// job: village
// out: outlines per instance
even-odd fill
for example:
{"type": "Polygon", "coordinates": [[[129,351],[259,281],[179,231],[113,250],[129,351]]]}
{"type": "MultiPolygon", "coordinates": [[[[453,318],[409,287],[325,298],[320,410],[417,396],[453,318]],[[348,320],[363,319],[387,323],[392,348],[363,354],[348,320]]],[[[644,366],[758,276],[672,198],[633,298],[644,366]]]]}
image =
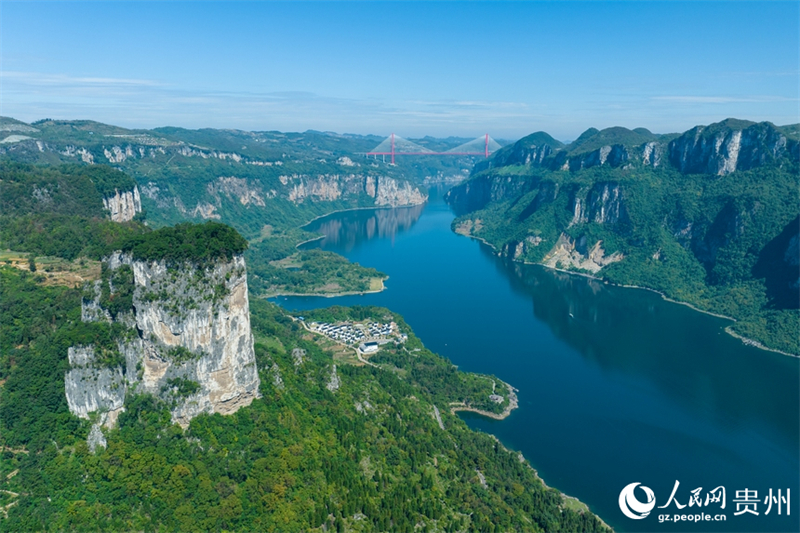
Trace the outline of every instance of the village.
{"type": "Polygon", "coordinates": [[[322,335],[342,344],[355,348],[360,356],[378,352],[379,346],[393,341],[397,344],[407,341],[407,335],[400,332],[396,323],[393,321],[388,323],[370,322],[357,323],[351,322],[342,322],[334,324],[322,322],[312,322],[305,325],[308,330],[322,335]]]}

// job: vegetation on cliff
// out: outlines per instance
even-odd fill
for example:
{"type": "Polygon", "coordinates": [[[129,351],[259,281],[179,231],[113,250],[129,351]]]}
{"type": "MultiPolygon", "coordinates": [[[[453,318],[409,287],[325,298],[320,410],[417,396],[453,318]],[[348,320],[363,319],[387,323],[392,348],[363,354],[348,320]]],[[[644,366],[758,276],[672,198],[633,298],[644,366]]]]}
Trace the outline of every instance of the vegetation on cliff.
{"type": "Polygon", "coordinates": [[[135,260],[148,261],[164,261],[170,264],[189,262],[201,265],[206,265],[222,259],[231,260],[234,256],[242,254],[247,248],[248,244],[246,239],[230,226],[210,221],[202,224],[183,223],[172,227],[165,227],[127,239],[120,247],[122,251],[130,254],[135,260]]]}
{"type": "MultiPolygon", "coordinates": [[[[129,397],[116,429],[104,431],[107,444],[91,453],[85,441],[91,424],[69,414],[64,396],[64,373],[68,369],[67,348],[75,343],[71,327],[80,322],[80,292],[69,288],[39,286],[30,274],[3,267],[0,304],[0,384],[0,489],[11,492],[7,518],[0,518],[5,530],[48,531],[77,530],[254,531],[414,531],[418,524],[428,531],[605,531],[604,526],[588,511],[576,512],[556,490],[545,487],[530,467],[488,435],[474,432],[445,408],[441,412],[444,430],[436,422],[433,406],[467,397],[470,378],[427,351],[398,352],[378,367],[338,365],[340,385],[335,393],[327,388],[333,360],[279,307],[258,299],[252,302],[252,320],[263,398],[230,416],[202,415],[193,419],[186,433],[170,422],[169,405],[150,396],[129,397]],[[426,367],[450,368],[444,387],[424,383],[426,367]],[[295,349],[304,350],[301,362],[291,354],[295,349]]],[[[385,315],[386,309],[330,310],[331,317],[385,315]]],[[[191,394],[194,383],[171,382],[176,395],[191,394]]],[[[409,349],[418,341],[410,335],[409,349]]]]}
{"type": "MultiPolygon", "coordinates": [[[[26,169],[25,185],[15,195],[0,194],[0,199],[12,197],[38,209],[30,216],[20,218],[21,212],[1,209],[0,214],[0,241],[10,250],[73,258],[81,255],[99,259],[128,237],[124,227],[96,224],[105,216],[101,197],[113,195],[114,190],[131,190],[137,181],[150,227],[170,226],[186,222],[214,220],[231,225],[254,245],[247,251],[247,260],[260,280],[273,280],[259,285],[256,294],[266,295],[281,292],[313,293],[364,292],[377,276],[356,265],[342,262],[339,256],[324,254],[331,263],[324,268],[330,275],[324,283],[317,283],[319,261],[304,262],[295,272],[268,264],[296,254],[295,245],[314,236],[298,229],[310,220],[333,211],[375,205],[376,179],[388,178],[404,186],[412,176],[419,185],[427,178],[464,176],[473,158],[450,158],[440,162],[437,158],[407,159],[394,166],[359,156],[383,140],[374,136],[340,135],[312,131],[303,133],[256,132],[204,129],[161,128],[154,130],[130,130],[91,121],[44,120],[36,123],[27,140],[0,145],[0,155],[8,167],[26,169]],[[75,193],[68,187],[43,188],[38,182],[52,172],[60,172],[66,178],[80,176],[85,187],[75,193]],[[51,202],[47,212],[41,209],[38,190],[64,190],[68,201],[51,202]],[[59,238],[52,242],[43,237],[58,230],[59,238]],[[83,211],[72,210],[73,205],[82,206],[83,211]]],[[[427,138],[420,141],[433,150],[447,150],[464,140],[427,138]]],[[[16,120],[0,117],[0,124],[21,125],[16,120]]]]}
{"type": "MultiPolygon", "coordinates": [[[[782,128],[743,121],[727,121],[701,130],[710,147],[704,157],[714,157],[715,134],[735,149],[736,127],[754,128],[756,135],[740,158],[747,156],[743,171],[721,155],[719,168],[728,174],[685,173],[667,161],[667,149],[682,146],[683,137],[661,137],[663,157],[655,168],[630,154],[651,154],[644,145],[624,147],[631,158],[620,164],[584,156],[583,147],[601,149],[608,137],[644,142],[652,138],[647,130],[620,132],[618,128],[589,132],[564,149],[581,164],[571,171],[552,164],[562,160],[568,169],[576,166],[557,151],[541,164],[522,164],[518,161],[477,172],[470,181],[455,189],[448,198],[463,213],[454,222],[454,229],[486,240],[500,252],[520,261],[546,262],[566,236],[574,245],[576,253],[585,258],[599,241],[606,257],[618,252],[620,260],[606,265],[596,275],[611,282],[653,288],[674,299],[737,319],[731,329],[768,347],[795,354],[800,353],[800,295],[797,284],[800,273],[797,245],[800,166],[793,141],[781,140],[782,128]],[[765,144],[770,135],[775,138],[775,146],[765,144]]],[[[701,165],[688,159],[677,163],[690,169],[701,165]]],[[[574,265],[562,262],[561,268],[576,269],[574,265]]]]}
{"type": "Polygon", "coordinates": [[[114,250],[121,242],[133,235],[144,233],[148,229],[139,221],[120,223],[109,221],[102,200],[107,189],[131,190],[134,185],[133,180],[121,172],[102,166],[91,167],[74,165],[46,166],[34,166],[0,159],[0,242],[6,248],[38,255],[55,256],[71,260],[81,256],[98,259],[114,250]]]}

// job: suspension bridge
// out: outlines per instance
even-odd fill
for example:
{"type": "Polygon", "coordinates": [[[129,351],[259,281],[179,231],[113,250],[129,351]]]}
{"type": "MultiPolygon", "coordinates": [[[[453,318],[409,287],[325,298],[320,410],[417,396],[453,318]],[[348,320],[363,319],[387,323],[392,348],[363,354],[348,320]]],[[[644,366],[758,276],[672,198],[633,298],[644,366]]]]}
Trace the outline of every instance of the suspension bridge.
{"type": "Polygon", "coordinates": [[[391,155],[391,164],[395,164],[395,156],[399,155],[418,156],[483,156],[488,158],[490,154],[502,147],[498,143],[487,134],[451,149],[443,152],[437,152],[426,148],[420,145],[398,136],[393,133],[371,151],[366,153],[367,156],[384,156],[391,155]]]}

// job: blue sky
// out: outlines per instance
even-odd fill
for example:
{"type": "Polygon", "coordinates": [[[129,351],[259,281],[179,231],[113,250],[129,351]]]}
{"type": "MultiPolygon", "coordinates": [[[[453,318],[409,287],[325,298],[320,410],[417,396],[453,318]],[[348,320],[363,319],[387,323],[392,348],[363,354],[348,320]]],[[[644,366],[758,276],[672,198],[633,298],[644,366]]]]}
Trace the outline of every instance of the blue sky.
{"type": "Polygon", "coordinates": [[[44,118],[91,119],[128,127],[181,126],[293,131],[311,129],[384,135],[393,132],[406,137],[489,134],[510,140],[541,129],[561,139],[573,139],[588,127],[646,127],[657,132],[677,131],[731,117],[784,124],[799,122],[800,48],[800,2],[365,2],[350,3],[272,2],[9,2],[0,2],[0,114],[28,121],[44,118]]]}

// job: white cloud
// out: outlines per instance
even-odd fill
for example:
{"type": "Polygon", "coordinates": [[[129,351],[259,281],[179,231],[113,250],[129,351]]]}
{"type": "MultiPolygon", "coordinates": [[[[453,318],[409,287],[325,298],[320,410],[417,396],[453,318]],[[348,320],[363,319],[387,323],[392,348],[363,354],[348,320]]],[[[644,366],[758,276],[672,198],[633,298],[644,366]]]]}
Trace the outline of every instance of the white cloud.
{"type": "Polygon", "coordinates": [[[95,87],[154,87],[163,86],[159,82],[148,80],[116,78],[94,77],[77,77],[64,74],[47,74],[31,72],[11,71],[1,71],[0,75],[6,82],[10,81],[21,85],[38,86],[77,87],[84,87],[88,86],[95,87]]]}
{"type": "Polygon", "coordinates": [[[703,104],[717,104],[740,103],[758,103],[787,102],[798,101],[798,99],[778,96],[757,96],[739,97],[717,96],[690,96],[656,96],[651,98],[652,100],[678,103],[703,104]]]}

